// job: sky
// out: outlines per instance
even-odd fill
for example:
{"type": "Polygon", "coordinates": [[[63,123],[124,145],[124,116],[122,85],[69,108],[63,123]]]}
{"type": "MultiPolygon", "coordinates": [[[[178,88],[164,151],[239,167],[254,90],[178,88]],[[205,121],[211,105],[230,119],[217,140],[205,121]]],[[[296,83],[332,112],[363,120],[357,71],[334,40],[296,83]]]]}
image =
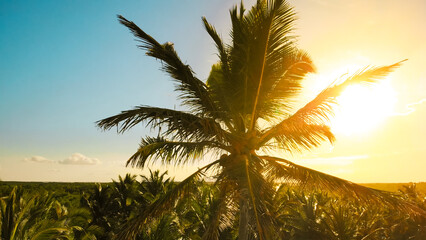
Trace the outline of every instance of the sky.
{"type": "MultiPolygon", "coordinates": [[[[182,60],[190,65],[200,79],[206,79],[212,64],[217,61],[214,44],[203,28],[201,17],[205,16],[217,29],[225,40],[229,40],[229,9],[240,1],[222,0],[184,1],[61,1],[48,0],[44,1],[0,1],[0,179],[4,181],[26,181],[105,182],[127,173],[146,174],[148,170],[125,168],[125,162],[137,148],[141,137],[155,133],[141,125],[121,135],[113,131],[103,132],[95,126],[96,121],[141,104],[180,109],[171,79],[159,70],[161,64],[136,47],[137,43],[127,29],[118,23],[115,15],[120,14],[134,22],[160,42],[172,41],[182,60]]],[[[289,156],[297,163],[356,182],[413,182],[426,181],[426,152],[424,136],[426,136],[426,64],[426,0],[390,1],[370,0],[350,1],[326,0],[292,0],[298,19],[295,32],[299,40],[299,46],[310,54],[317,68],[317,73],[306,79],[305,101],[313,98],[322,88],[341,76],[347,76],[364,67],[389,65],[407,59],[402,66],[376,86],[369,89],[350,89],[342,100],[341,109],[337,110],[333,129],[337,138],[335,145],[325,144],[315,151],[289,156]]],[[[162,168],[179,181],[198,167],[194,165],[179,167],[154,165],[153,169],[162,168]]],[[[245,1],[250,6],[254,1],[245,1]]]]}

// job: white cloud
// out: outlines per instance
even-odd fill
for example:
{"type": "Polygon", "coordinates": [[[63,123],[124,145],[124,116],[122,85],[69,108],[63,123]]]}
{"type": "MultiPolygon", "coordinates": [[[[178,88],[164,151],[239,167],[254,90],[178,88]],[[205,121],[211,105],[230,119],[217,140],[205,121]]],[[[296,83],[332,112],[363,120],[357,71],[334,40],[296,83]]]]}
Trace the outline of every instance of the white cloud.
{"type": "Polygon", "coordinates": [[[412,103],[406,105],[406,109],[408,109],[404,112],[400,112],[394,113],[394,115],[399,116],[405,116],[410,114],[414,112],[415,112],[418,107],[417,105],[418,105],[422,104],[426,102],[426,98],[421,99],[420,101],[412,103]]]}
{"type": "Polygon", "coordinates": [[[330,3],[324,0],[310,0],[313,2],[320,5],[326,6],[330,5],[330,3]]]}
{"type": "Polygon", "coordinates": [[[29,158],[25,158],[24,161],[28,162],[43,163],[52,163],[53,161],[41,156],[33,156],[29,158]]]}
{"type": "Polygon", "coordinates": [[[102,163],[96,158],[90,158],[79,153],[74,153],[69,157],[63,160],[58,161],[59,164],[82,165],[96,165],[102,163]]]}
{"type": "Polygon", "coordinates": [[[354,160],[365,159],[369,157],[368,155],[356,155],[352,156],[342,156],[326,158],[319,158],[305,159],[295,162],[304,165],[337,165],[344,166],[353,164],[354,160]]]}

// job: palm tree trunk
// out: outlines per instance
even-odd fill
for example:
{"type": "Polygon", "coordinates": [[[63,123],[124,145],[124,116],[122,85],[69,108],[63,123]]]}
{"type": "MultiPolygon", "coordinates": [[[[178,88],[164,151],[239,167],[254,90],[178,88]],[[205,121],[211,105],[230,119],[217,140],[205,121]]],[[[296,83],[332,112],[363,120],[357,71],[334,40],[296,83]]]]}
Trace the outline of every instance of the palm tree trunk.
{"type": "Polygon", "coordinates": [[[249,218],[248,211],[248,200],[242,197],[240,201],[240,210],[239,229],[238,240],[248,240],[248,222],[249,218]]]}

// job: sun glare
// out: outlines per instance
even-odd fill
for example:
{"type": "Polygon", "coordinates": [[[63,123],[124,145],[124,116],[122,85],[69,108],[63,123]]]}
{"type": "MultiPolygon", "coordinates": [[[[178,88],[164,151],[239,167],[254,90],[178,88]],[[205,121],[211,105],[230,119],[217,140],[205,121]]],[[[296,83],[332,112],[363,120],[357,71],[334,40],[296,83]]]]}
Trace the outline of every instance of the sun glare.
{"type": "Polygon", "coordinates": [[[337,100],[339,104],[334,118],[331,122],[331,127],[334,132],[350,136],[356,134],[363,134],[372,130],[381,124],[387,117],[391,116],[394,110],[394,106],[397,100],[395,91],[394,91],[388,78],[372,86],[355,85],[347,87],[337,100]]]}

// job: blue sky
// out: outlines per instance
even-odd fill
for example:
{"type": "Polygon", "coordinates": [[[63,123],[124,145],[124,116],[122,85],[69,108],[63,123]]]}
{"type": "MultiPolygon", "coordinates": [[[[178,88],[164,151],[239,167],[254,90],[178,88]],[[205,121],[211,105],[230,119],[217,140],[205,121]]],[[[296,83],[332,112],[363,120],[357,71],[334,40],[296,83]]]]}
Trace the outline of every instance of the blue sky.
{"type": "MultiPolygon", "coordinates": [[[[203,28],[200,16],[206,16],[227,39],[229,24],[228,9],[240,1],[102,1],[0,1],[0,85],[0,180],[40,181],[108,181],[126,172],[141,173],[141,170],[123,168],[126,159],[136,150],[140,137],[152,133],[142,125],[122,135],[117,135],[115,131],[101,132],[93,122],[141,104],[173,108],[179,108],[172,82],[159,69],[161,65],[158,61],[145,56],[143,51],[137,49],[133,36],[116,19],[116,15],[120,14],[137,24],[160,42],[171,41],[182,59],[191,66],[201,79],[206,79],[211,66],[216,60],[214,45],[203,28]]],[[[400,97],[400,112],[406,105],[422,100],[425,96],[425,79],[424,60],[426,32],[424,28],[426,5],[424,1],[411,1],[409,5],[397,0],[386,4],[380,1],[362,1],[353,5],[333,0],[308,0],[304,1],[291,1],[299,12],[300,19],[297,30],[302,48],[311,53],[320,70],[331,75],[333,66],[342,67],[349,61],[364,64],[390,64],[406,58],[411,58],[405,69],[393,77],[401,79],[404,73],[410,71],[407,84],[396,84],[400,97]],[[350,25],[355,36],[348,37],[347,32],[350,25]],[[357,47],[368,45],[381,51],[375,52],[369,48],[357,47]]],[[[351,159],[370,160],[369,156],[383,154],[378,152],[346,151],[355,144],[349,141],[352,137],[341,136],[334,155],[329,153],[309,155],[305,158],[351,159]]],[[[341,175],[336,167],[337,175],[357,181],[389,181],[390,170],[375,178],[375,174],[365,170],[366,177],[348,173],[341,175]]],[[[170,172],[180,177],[197,166],[190,166],[181,169],[171,168],[170,172]]],[[[423,164],[425,155],[424,151],[415,150],[419,152],[410,152],[417,162],[423,164]]],[[[415,181],[426,180],[416,171],[413,178],[405,177],[395,181],[415,181]]],[[[417,135],[410,136],[417,148],[422,148],[417,135]]],[[[425,114],[416,117],[413,122],[423,122],[425,114]]],[[[426,133],[422,127],[418,134],[426,133]]],[[[360,146],[364,151],[369,151],[367,147],[360,146]]],[[[249,6],[252,1],[245,1],[249,6]]]]}
{"type": "MultiPolygon", "coordinates": [[[[20,176],[20,161],[31,156],[42,156],[47,159],[63,160],[75,153],[84,153],[85,156],[101,158],[106,162],[105,156],[115,156],[124,163],[125,159],[138,145],[140,137],[150,132],[141,127],[123,136],[117,136],[114,131],[105,133],[96,128],[94,122],[100,119],[141,104],[169,107],[180,107],[173,90],[173,85],[165,74],[159,71],[160,63],[145,56],[143,52],[136,48],[136,43],[127,29],[118,23],[116,15],[120,14],[137,23],[146,31],[152,34],[160,41],[173,41],[182,58],[187,60],[202,79],[206,77],[211,64],[215,61],[214,48],[202,26],[201,16],[206,16],[213,21],[220,22],[222,17],[226,16],[231,5],[225,1],[204,1],[194,5],[189,1],[160,1],[156,2],[138,1],[1,1],[0,6],[0,55],[5,57],[0,58],[0,115],[0,161],[1,171],[0,178],[17,180],[28,177],[20,176]]],[[[36,179],[44,179],[45,175],[40,174],[36,179]]],[[[108,180],[112,176],[108,176],[102,180],[108,180]]]]}

